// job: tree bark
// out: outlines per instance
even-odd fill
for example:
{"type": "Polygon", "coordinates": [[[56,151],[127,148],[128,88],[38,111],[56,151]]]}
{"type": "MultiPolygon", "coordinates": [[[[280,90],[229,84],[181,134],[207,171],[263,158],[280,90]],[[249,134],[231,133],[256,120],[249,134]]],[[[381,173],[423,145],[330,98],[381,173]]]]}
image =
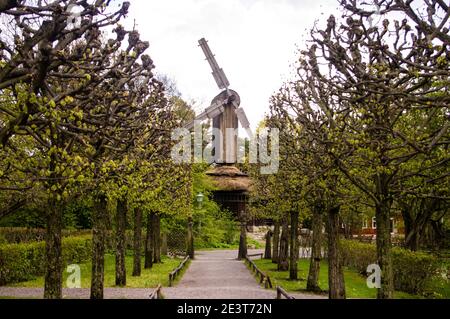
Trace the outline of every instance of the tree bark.
{"type": "Polygon", "coordinates": [[[271,259],[272,257],[271,239],[272,235],[273,235],[271,230],[270,230],[266,233],[265,237],[266,241],[265,242],[265,246],[264,259],[271,259]]]}
{"type": "Polygon", "coordinates": [[[291,225],[290,234],[290,242],[289,257],[290,261],[289,270],[290,272],[289,279],[294,280],[298,280],[298,267],[297,263],[299,250],[298,249],[298,221],[299,213],[296,211],[292,211],[290,214],[291,225]]]}
{"type": "Polygon", "coordinates": [[[145,250],[145,256],[144,269],[148,269],[152,268],[153,264],[153,248],[154,242],[153,237],[153,223],[154,217],[153,219],[154,212],[149,212],[147,215],[146,239],[145,250]]]}
{"type": "Polygon", "coordinates": [[[133,269],[132,276],[140,276],[141,274],[141,263],[142,229],[142,212],[140,208],[135,208],[134,211],[134,225],[133,248],[134,253],[133,258],[133,269]]]}
{"type": "Polygon", "coordinates": [[[411,199],[409,204],[403,203],[402,214],[405,226],[405,246],[412,251],[418,251],[420,248],[426,238],[426,231],[432,223],[431,218],[438,208],[438,201],[434,199],[417,199],[411,199]]]}
{"type": "Polygon", "coordinates": [[[288,256],[289,244],[289,238],[288,221],[287,217],[283,217],[282,223],[282,227],[280,241],[280,246],[278,258],[278,268],[277,266],[278,271],[287,271],[289,268],[288,256]]]}
{"type": "Polygon", "coordinates": [[[280,232],[280,224],[278,220],[276,220],[274,224],[273,240],[272,259],[272,263],[278,263],[279,250],[280,232]]]}
{"type": "Polygon", "coordinates": [[[106,196],[104,195],[100,195],[96,198],[93,216],[93,238],[92,240],[93,244],[92,267],[91,285],[90,296],[91,299],[103,299],[104,277],[104,263],[105,245],[107,233],[107,224],[108,216],[106,196]]]}
{"type": "Polygon", "coordinates": [[[329,292],[329,299],[346,299],[345,289],[345,285],[341,257],[339,251],[339,215],[340,207],[338,206],[332,208],[328,210],[328,227],[327,231],[328,235],[328,258],[329,268],[328,272],[329,292]]]}
{"type": "Polygon", "coordinates": [[[163,256],[167,256],[168,254],[168,247],[167,236],[167,232],[166,234],[165,232],[161,234],[161,253],[163,256]]]}
{"type": "Polygon", "coordinates": [[[246,227],[246,221],[244,216],[241,216],[240,229],[240,236],[239,245],[238,258],[239,260],[242,259],[246,258],[247,254],[248,254],[247,249],[246,227]]]}
{"type": "Polygon", "coordinates": [[[126,284],[125,252],[125,243],[126,219],[127,203],[125,199],[120,199],[117,201],[116,222],[116,266],[115,273],[116,277],[115,280],[116,286],[125,286],[126,284]]]}
{"type": "Polygon", "coordinates": [[[309,272],[307,282],[307,290],[316,292],[321,290],[318,283],[322,253],[321,251],[322,247],[322,209],[319,205],[313,208],[312,223],[312,242],[310,264],[309,272]]]}
{"type": "Polygon", "coordinates": [[[381,287],[378,291],[377,296],[378,299],[389,299],[393,298],[394,285],[393,280],[392,258],[391,253],[391,245],[390,222],[390,202],[383,200],[376,206],[376,218],[377,226],[376,235],[377,254],[378,264],[381,270],[381,287]]]}
{"type": "Polygon", "coordinates": [[[46,257],[45,279],[44,298],[47,299],[62,299],[62,272],[63,268],[62,259],[62,247],[61,243],[62,221],[62,212],[59,204],[54,197],[51,197],[48,202],[47,222],[46,241],[45,245],[46,257]]]}
{"type": "Polygon", "coordinates": [[[156,263],[161,263],[161,242],[160,238],[161,234],[160,229],[160,215],[158,214],[154,214],[153,217],[153,255],[154,253],[153,259],[154,257],[153,262],[156,263]]]}
{"type": "Polygon", "coordinates": [[[188,217],[187,228],[187,250],[186,252],[190,259],[194,259],[194,243],[193,228],[193,224],[192,217],[188,217]]]}

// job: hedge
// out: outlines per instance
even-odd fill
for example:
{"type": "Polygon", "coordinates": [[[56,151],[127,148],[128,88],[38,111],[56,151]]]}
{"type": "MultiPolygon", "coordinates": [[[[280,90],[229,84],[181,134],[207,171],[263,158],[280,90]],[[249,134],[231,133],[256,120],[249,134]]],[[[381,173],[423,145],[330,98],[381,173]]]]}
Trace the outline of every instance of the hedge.
{"type": "MultiPolygon", "coordinates": [[[[44,275],[45,269],[45,242],[41,242],[14,244],[6,244],[0,245],[0,286],[12,283],[30,280],[38,276],[44,275]]],[[[62,243],[63,264],[66,265],[74,263],[81,263],[90,260],[92,253],[92,239],[88,236],[80,236],[78,237],[63,238],[62,243]]]]}
{"type": "MultiPolygon", "coordinates": [[[[394,286],[396,290],[407,292],[413,294],[424,294],[427,286],[431,279],[438,274],[440,267],[439,259],[434,256],[423,252],[415,252],[397,247],[392,247],[394,286]]],[[[343,259],[343,264],[356,270],[365,275],[368,265],[377,263],[376,250],[376,246],[372,244],[364,243],[352,240],[341,240],[341,255],[343,259]]]]}
{"type": "MultiPolygon", "coordinates": [[[[7,227],[0,227],[0,244],[13,244],[37,242],[44,241],[45,237],[46,230],[44,229],[33,228],[7,227]]],[[[92,230],[62,230],[62,236],[68,238],[68,237],[91,236],[92,234],[92,230]]],[[[114,231],[111,230],[107,231],[106,247],[107,251],[115,251],[115,239],[116,239],[114,231]]],[[[126,230],[126,239],[125,241],[126,249],[133,250],[133,230],[126,230]]],[[[142,243],[146,243],[145,242],[146,237],[144,231],[142,234],[142,243]]]]}
{"type": "MultiPolygon", "coordinates": [[[[7,243],[13,244],[14,243],[26,243],[40,241],[44,241],[45,237],[46,229],[34,228],[10,227],[0,227],[0,244],[7,243]]],[[[93,232],[90,230],[70,230],[66,229],[62,231],[63,237],[88,235],[93,232]]]]}

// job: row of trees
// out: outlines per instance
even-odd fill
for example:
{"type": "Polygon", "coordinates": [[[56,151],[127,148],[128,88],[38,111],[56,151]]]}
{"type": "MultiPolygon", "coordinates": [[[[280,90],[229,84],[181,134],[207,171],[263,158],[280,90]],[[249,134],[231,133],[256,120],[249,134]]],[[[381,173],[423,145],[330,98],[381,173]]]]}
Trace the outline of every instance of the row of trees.
{"type": "Polygon", "coordinates": [[[268,213],[284,220],[287,213],[300,211],[310,216],[314,233],[314,240],[308,288],[316,290],[320,256],[319,237],[322,219],[326,220],[328,239],[329,285],[331,298],[346,298],[339,252],[339,216],[374,212],[377,224],[376,240],[378,264],[382,271],[381,287],[378,291],[378,298],[393,298],[390,217],[400,212],[405,223],[405,243],[411,250],[418,250],[421,237],[429,225],[435,225],[435,237],[443,236],[442,219],[448,213],[449,195],[449,106],[449,37],[448,20],[450,15],[449,6],[442,1],[378,1],[379,10],[370,10],[358,1],[340,1],[342,18],[329,17],[324,27],[317,23],[311,31],[306,49],[300,52],[295,78],[285,84],[271,99],[270,113],[264,125],[280,128],[280,173],[273,176],[254,176],[257,180],[256,193],[267,199],[266,208],[268,213]],[[383,18],[378,25],[372,25],[375,16],[383,18]]]}
{"type": "Polygon", "coordinates": [[[145,53],[150,43],[141,40],[138,30],[126,30],[120,23],[128,13],[129,3],[124,1],[118,7],[105,0],[89,1],[57,0],[46,2],[26,0],[22,1],[1,1],[0,10],[2,17],[2,31],[0,35],[0,198],[5,205],[1,211],[3,216],[32,203],[46,211],[46,251],[45,298],[61,298],[63,269],[61,247],[62,211],[72,200],[81,196],[93,198],[93,245],[91,298],[103,298],[104,257],[109,213],[114,204],[117,243],[116,264],[116,284],[126,285],[125,256],[125,238],[126,216],[133,216],[135,236],[135,258],[133,275],[140,275],[140,237],[143,219],[147,216],[148,233],[146,267],[159,260],[159,254],[152,252],[152,242],[157,251],[159,236],[152,235],[158,228],[160,214],[190,213],[190,167],[174,166],[170,161],[171,130],[181,122],[187,107],[176,98],[168,98],[163,83],[155,78],[153,60],[145,53]],[[77,16],[73,15],[73,5],[77,8],[77,16]],[[75,17],[79,23],[73,23],[75,17]]]}

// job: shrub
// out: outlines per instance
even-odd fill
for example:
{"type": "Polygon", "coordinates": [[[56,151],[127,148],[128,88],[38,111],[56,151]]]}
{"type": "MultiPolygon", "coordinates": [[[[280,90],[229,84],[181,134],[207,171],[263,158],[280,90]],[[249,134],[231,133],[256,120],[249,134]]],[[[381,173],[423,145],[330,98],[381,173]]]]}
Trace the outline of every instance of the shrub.
{"type": "MultiPolygon", "coordinates": [[[[45,236],[46,230],[41,228],[33,228],[11,227],[0,227],[0,244],[5,243],[25,243],[39,241],[45,241],[45,236]]],[[[76,236],[81,236],[91,234],[91,230],[63,230],[62,233],[63,237],[76,236]]]]}
{"type": "MultiPolygon", "coordinates": [[[[45,242],[41,241],[40,242],[13,244],[6,244],[0,245],[0,286],[11,283],[30,280],[37,276],[43,275],[45,271],[45,242]]],[[[62,252],[63,264],[80,263],[89,260],[92,253],[92,241],[90,236],[81,236],[77,237],[63,238],[62,245],[62,252]]]]}
{"type": "MultiPolygon", "coordinates": [[[[423,252],[413,252],[402,248],[394,247],[392,250],[394,281],[395,289],[414,294],[425,294],[427,285],[439,271],[440,264],[438,259],[434,256],[423,252]]],[[[363,243],[351,240],[341,240],[341,254],[344,266],[347,266],[357,270],[362,274],[366,274],[367,265],[373,264],[377,262],[376,251],[376,246],[372,244],[363,243]]]]}

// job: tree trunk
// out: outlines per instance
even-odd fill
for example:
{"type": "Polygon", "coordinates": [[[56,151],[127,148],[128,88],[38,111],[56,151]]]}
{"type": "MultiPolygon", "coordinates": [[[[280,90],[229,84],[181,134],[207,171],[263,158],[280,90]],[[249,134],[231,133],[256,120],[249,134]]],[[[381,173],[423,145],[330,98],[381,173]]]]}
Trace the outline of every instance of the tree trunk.
{"type": "Polygon", "coordinates": [[[266,233],[265,238],[266,239],[265,246],[264,259],[271,259],[272,257],[271,253],[272,253],[271,243],[271,239],[272,235],[273,235],[271,230],[270,230],[266,233]]]}
{"type": "Polygon", "coordinates": [[[186,252],[190,259],[194,259],[194,243],[193,228],[193,224],[192,217],[188,217],[187,238],[187,250],[186,252]]]}
{"type": "Polygon", "coordinates": [[[160,238],[161,234],[160,229],[160,215],[158,214],[154,214],[153,217],[153,255],[154,253],[153,259],[154,257],[153,262],[156,263],[161,263],[161,242],[160,238]]]}
{"type": "Polygon", "coordinates": [[[280,232],[280,224],[278,220],[274,223],[273,241],[272,258],[272,263],[278,263],[279,250],[280,232]]]}
{"type": "Polygon", "coordinates": [[[240,236],[239,245],[238,258],[239,260],[242,259],[246,258],[247,254],[247,248],[246,229],[246,221],[244,216],[241,216],[240,229],[240,236]]]}
{"type": "Polygon", "coordinates": [[[61,208],[58,202],[53,197],[48,200],[47,224],[46,239],[45,247],[46,255],[45,282],[44,295],[44,299],[62,299],[62,270],[63,272],[62,257],[61,232],[62,226],[62,215],[61,208]]]}
{"type": "Polygon", "coordinates": [[[413,215],[413,204],[408,207],[404,207],[402,210],[402,217],[404,222],[405,228],[405,246],[412,251],[416,251],[419,249],[420,239],[420,232],[418,224],[413,215]]]}
{"type": "Polygon", "coordinates": [[[412,242],[414,242],[413,237],[414,236],[413,231],[413,218],[411,213],[411,209],[409,206],[408,208],[404,207],[401,211],[404,224],[405,228],[405,246],[407,247],[411,250],[415,251],[415,247],[412,246],[412,242]]]}
{"type": "Polygon", "coordinates": [[[90,294],[90,299],[103,299],[104,277],[104,262],[105,244],[107,233],[107,227],[108,216],[106,196],[104,195],[100,195],[96,198],[93,216],[93,235],[92,242],[93,246],[92,265],[91,287],[90,294]]]}
{"type": "Polygon", "coordinates": [[[142,227],[142,212],[140,208],[135,208],[134,211],[134,225],[133,248],[134,252],[133,259],[133,269],[132,276],[140,276],[141,274],[141,255],[142,227]]]}
{"type": "Polygon", "coordinates": [[[126,279],[125,256],[125,243],[126,219],[127,203],[125,199],[121,199],[117,201],[116,222],[116,266],[115,273],[116,277],[115,280],[116,286],[126,286],[126,279]]]}
{"type": "Polygon", "coordinates": [[[381,288],[378,290],[377,299],[389,299],[393,298],[393,294],[394,288],[391,249],[390,219],[390,203],[386,200],[381,200],[377,206],[376,204],[376,218],[377,226],[376,235],[377,254],[378,264],[381,270],[381,288]]]}
{"type": "Polygon", "coordinates": [[[282,227],[280,241],[280,246],[278,258],[278,268],[277,266],[278,271],[287,271],[289,268],[288,256],[289,244],[289,238],[288,221],[287,217],[283,217],[282,223],[282,227]]]}
{"type": "Polygon", "coordinates": [[[161,253],[163,256],[167,256],[168,254],[168,248],[167,237],[167,233],[162,233],[161,236],[161,253]]]}
{"type": "Polygon", "coordinates": [[[154,212],[149,212],[147,215],[146,239],[145,250],[145,256],[144,269],[148,269],[152,268],[153,264],[153,248],[154,242],[153,237],[153,223],[154,217],[153,219],[154,212]]]}
{"type": "Polygon", "coordinates": [[[297,280],[298,278],[298,265],[297,265],[299,249],[298,251],[298,221],[299,213],[293,210],[290,214],[291,219],[290,240],[290,248],[289,252],[290,262],[289,268],[290,272],[289,279],[293,280],[297,280]]]}
{"type": "Polygon", "coordinates": [[[320,265],[322,253],[322,239],[321,241],[322,233],[322,208],[318,206],[313,208],[312,223],[312,239],[310,265],[307,283],[307,290],[316,292],[321,290],[318,283],[319,276],[320,270],[320,265]]]}
{"type": "MultiPolygon", "coordinates": [[[[405,246],[411,250],[416,251],[420,249],[426,238],[427,230],[432,223],[431,217],[438,208],[438,201],[434,199],[412,199],[410,204],[403,205],[402,214],[405,226],[405,246]]],[[[430,243],[436,244],[435,240],[430,243]]]]}
{"type": "Polygon", "coordinates": [[[346,299],[345,291],[345,287],[341,256],[339,252],[339,215],[340,207],[338,206],[333,208],[329,209],[328,214],[328,227],[327,231],[328,235],[328,257],[329,269],[328,273],[329,291],[329,299],[346,299]]]}

